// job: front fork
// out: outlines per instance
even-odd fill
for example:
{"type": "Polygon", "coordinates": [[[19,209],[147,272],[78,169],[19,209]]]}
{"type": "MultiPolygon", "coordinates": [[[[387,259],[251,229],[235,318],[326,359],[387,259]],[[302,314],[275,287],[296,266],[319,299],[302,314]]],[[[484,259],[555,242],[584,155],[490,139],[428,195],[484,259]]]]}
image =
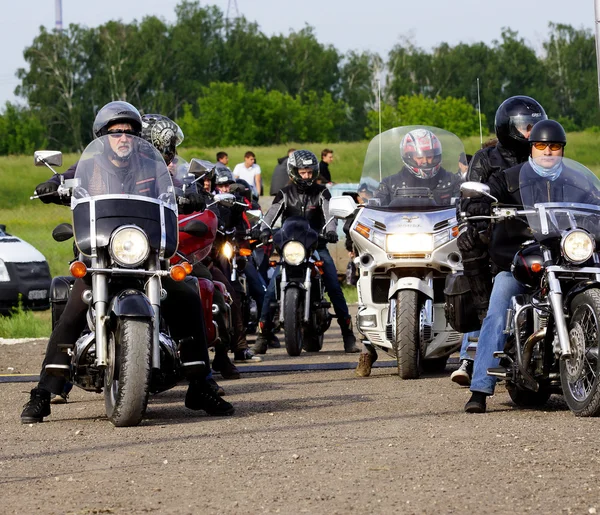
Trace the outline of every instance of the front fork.
{"type": "MultiPolygon", "coordinates": [[[[152,357],[152,368],[156,369],[160,369],[160,304],[162,287],[160,277],[157,275],[153,275],[148,280],[146,284],[146,294],[153,308],[154,313],[153,328],[152,357]]],[[[157,261],[149,263],[149,270],[156,270],[160,269],[159,263],[157,261]]]]}
{"type": "MultiPolygon", "coordinates": [[[[569,359],[571,356],[570,340],[564,313],[562,293],[560,282],[556,276],[556,272],[548,272],[547,276],[549,289],[548,297],[553,310],[555,326],[559,340],[561,352],[560,359],[569,359]]],[[[552,255],[548,249],[543,251],[545,262],[552,262],[552,255]]]]}
{"type": "MultiPolygon", "coordinates": [[[[305,278],[303,285],[305,292],[305,298],[303,318],[304,322],[308,322],[310,318],[310,314],[311,272],[310,266],[307,266],[305,278]]],[[[284,314],[285,292],[287,285],[287,276],[285,266],[281,266],[280,298],[280,310],[279,319],[280,323],[284,323],[284,314]]]]}

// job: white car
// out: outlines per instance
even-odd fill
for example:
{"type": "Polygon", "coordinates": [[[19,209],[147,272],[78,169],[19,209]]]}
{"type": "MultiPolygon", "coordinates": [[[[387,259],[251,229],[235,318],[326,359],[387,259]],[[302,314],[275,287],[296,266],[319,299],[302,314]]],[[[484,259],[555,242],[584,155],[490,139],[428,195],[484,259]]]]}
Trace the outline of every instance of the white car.
{"type": "Polygon", "coordinates": [[[51,281],[51,276],[49,266],[44,256],[30,244],[19,238],[6,233],[6,225],[0,225],[0,315],[9,315],[12,308],[17,306],[21,297],[23,308],[38,310],[44,310],[49,308],[49,293],[51,281]]]}

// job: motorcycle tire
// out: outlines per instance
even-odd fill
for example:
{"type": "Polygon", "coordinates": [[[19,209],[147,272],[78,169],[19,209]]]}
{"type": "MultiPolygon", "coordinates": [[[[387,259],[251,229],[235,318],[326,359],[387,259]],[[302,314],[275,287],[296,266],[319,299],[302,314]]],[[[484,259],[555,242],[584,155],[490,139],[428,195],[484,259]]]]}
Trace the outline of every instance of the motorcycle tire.
{"type": "Polygon", "coordinates": [[[532,407],[540,407],[545,405],[551,396],[551,392],[545,386],[540,386],[540,388],[537,392],[525,389],[510,383],[507,383],[506,387],[511,399],[517,406],[525,408],[532,407]]]}
{"type": "Polygon", "coordinates": [[[302,314],[304,312],[300,289],[296,287],[290,287],[285,291],[284,306],[284,325],[286,350],[289,356],[299,356],[303,347],[303,325],[302,314]]]}
{"type": "Polygon", "coordinates": [[[440,374],[444,372],[446,368],[448,357],[441,358],[427,359],[422,361],[422,369],[424,373],[435,374],[440,374]]]}
{"type": "Polygon", "coordinates": [[[416,379],[420,377],[421,367],[421,333],[420,326],[421,322],[420,318],[421,307],[419,297],[417,291],[407,290],[402,290],[397,293],[395,322],[396,328],[396,343],[399,374],[402,379],[416,379]]]}
{"type": "Polygon", "coordinates": [[[130,318],[122,318],[117,323],[116,330],[109,332],[108,355],[108,365],[104,377],[104,392],[106,413],[109,420],[115,427],[127,427],[139,425],[147,408],[151,371],[152,324],[150,320],[142,320],[130,318]]]}
{"type": "Polygon", "coordinates": [[[569,330],[572,354],[572,359],[560,359],[560,376],[564,399],[568,407],[576,416],[589,417],[600,415],[600,371],[598,362],[600,349],[598,343],[600,335],[600,289],[593,288],[576,295],[571,303],[570,310],[569,330]],[[581,343],[580,352],[577,351],[577,334],[585,338],[581,343]],[[579,369],[576,381],[572,379],[573,371],[579,369]]]}

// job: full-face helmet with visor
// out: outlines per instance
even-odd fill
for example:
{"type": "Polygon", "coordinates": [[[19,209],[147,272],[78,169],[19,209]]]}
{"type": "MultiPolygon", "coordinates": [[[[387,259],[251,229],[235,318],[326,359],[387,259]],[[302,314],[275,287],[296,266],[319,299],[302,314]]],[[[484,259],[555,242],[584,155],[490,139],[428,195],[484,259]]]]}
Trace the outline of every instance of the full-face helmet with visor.
{"type": "Polygon", "coordinates": [[[306,150],[296,150],[288,157],[287,169],[288,175],[291,181],[301,188],[310,187],[318,176],[319,170],[319,166],[317,158],[313,152],[306,150]],[[310,176],[304,179],[300,174],[299,170],[308,170],[310,171],[310,176]]]}
{"type": "Polygon", "coordinates": [[[415,129],[406,134],[403,138],[400,144],[400,151],[402,160],[410,172],[417,177],[421,179],[429,179],[435,176],[441,168],[442,156],[442,146],[440,141],[435,134],[426,129],[415,129]]]}
{"type": "Polygon", "coordinates": [[[514,96],[505,100],[498,108],[495,117],[495,129],[496,135],[500,143],[506,148],[514,152],[519,156],[523,157],[529,154],[529,134],[535,125],[539,122],[548,118],[542,106],[533,98],[526,96],[514,96]]]}

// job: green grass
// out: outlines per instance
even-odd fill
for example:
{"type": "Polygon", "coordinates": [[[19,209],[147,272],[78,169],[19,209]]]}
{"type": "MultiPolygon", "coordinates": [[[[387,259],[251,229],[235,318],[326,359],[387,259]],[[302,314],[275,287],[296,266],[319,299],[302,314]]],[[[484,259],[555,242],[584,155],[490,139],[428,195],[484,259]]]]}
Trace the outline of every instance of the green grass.
{"type": "Polygon", "coordinates": [[[0,316],[0,335],[4,338],[21,338],[48,337],[51,332],[51,315],[50,311],[40,312],[25,311],[21,309],[15,309],[13,316],[0,316]]]}

